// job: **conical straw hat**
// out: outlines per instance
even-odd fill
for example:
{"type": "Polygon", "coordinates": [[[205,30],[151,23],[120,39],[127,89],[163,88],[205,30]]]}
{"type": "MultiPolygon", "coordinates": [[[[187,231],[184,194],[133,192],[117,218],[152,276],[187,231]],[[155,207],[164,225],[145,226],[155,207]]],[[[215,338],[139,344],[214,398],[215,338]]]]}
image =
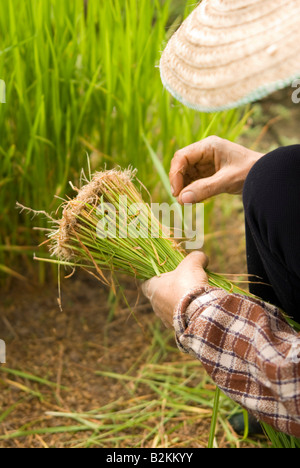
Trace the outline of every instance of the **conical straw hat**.
{"type": "Polygon", "coordinates": [[[203,0],[195,9],[171,38],[162,55],[160,66],[162,83],[172,95],[187,106],[203,112],[210,112],[232,108],[260,99],[268,94],[291,84],[295,79],[300,77],[300,0],[203,0]]]}

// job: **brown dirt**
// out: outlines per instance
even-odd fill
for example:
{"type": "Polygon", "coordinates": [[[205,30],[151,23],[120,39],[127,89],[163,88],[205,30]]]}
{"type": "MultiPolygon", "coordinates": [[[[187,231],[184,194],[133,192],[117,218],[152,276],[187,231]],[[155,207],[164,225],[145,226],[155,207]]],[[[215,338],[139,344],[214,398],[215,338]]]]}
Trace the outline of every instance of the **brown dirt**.
{"type": "MultiPolygon", "coordinates": [[[[30,389],[42,392],[44,401],[26,394],[14,382],[25,384],[23,379],[0,372],[1,381],[0,414],[18,401],[18,406],[1,425],[1,434],[14,430],[32,421],[41,420],[35,427],[49,426],[54,422],[45,417],[45,411],[53,410],[88,411],[120,398],[120,385],[111,380],[95,376],[95,370],[108,370],[122,374],[127,372],[131,365],[136,360],[151,337],[144,333],[123,303],[116,307],[116,316],[107,319],[114,306],[108,304],[108,291],[94,279],[84,274],[78,273],[75,277],[63,283],[63,312],[59,309],[57,301],[57,287],[53,285],[41,288],[28,284],[20,290],[20,285],[14,285],[9,293],[2,297],[1,326],[1,338],[6,341],[7,367],[29,373],[70,388],[73,391],[64,391],[58,387],[53,390],[32,382],[25,383],[30,389]]],[[[1,446],[41,446],[41,440],[29,438],[19,441],[0,442],[1,446]]],[[[149,305],[145,304],[143,308],[143,327],[147,330],[147,325],[153,320],[149,305]]],[[[129,284],[126,295],[130,302],[134,305],[137,295],[136,290],[129,284]]],[[[45,444],[61,446],[60,437],[51,437],[45,438],[45,444]]],[[[61,436],[64,441],[66,436],[61,436]]]]}
{"type": "MultiPolygon", "coordinates": [[[[31,285],[21,288],[16,284],[2,297],[1,318],[1,337],[6,341],[7,363],[2,368],[16,369],[58,384],[53,389],[26,379],[0,372],[1,393],[0,398],[0,415],[17,403],[16,407],[2,423],[0,433],[4,435],[21,427],[34,428],[52,427],[60,424],[67,425],[66,421],[59,422],[45,415],[45,411],[66,411],[84,412],[99,408],[120,398],[128,399],[128,393],[122,384],[115,380],[95,375],[95,370],[107,371],[124,374],[135,364],[145,349],[151,345],[152,339],[150,330],[156,320],[149,305],[143,298],[139,299],[133,319],[132,313],[122,301],[115,307],[108,302],[109,291],[91,277],[79,272],[75,277],[63,283],[63,312],[59,308],[57,302],[57,287],[52,285],[41,288],[31,285]],[[41,392],[42,399],[25,392],[19,384],[24,385],[32,391],[41,392]],[[72,390],[62,390],[60,384],[72,390]],[[108,319],[114,308],[114,314],[108,319]]],[[[0,447],[63,447],[67,441],[82,437],[81,433],[76,434],[36,435],[0,442],[0,447]]],[[[134,283],[125,281],[126,297],[131,306],[135,306],[138,298],[137,289],[134,283]]],[[[171,335],[169,344],[176,347],[171,335]]],[[[180,359],[180,354],[176,352],[176,359],[180,359]]]]}

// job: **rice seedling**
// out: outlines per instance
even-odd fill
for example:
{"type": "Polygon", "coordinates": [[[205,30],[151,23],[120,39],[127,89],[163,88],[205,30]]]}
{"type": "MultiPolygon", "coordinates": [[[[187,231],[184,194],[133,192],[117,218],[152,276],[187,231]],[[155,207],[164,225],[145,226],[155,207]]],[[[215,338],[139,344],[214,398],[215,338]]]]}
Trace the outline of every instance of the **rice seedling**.
{"type": "MultiPolygon", "coordinates": [[[[21,371],[15,369],[11,369],[7,367],[0,367],[0,373],[2,373],[21,378],[27,381],[31,381],[48,387],[57,387],[57,383],[54,383],[44,378],[31,374],[27,372],[21,371]]],[[[61,389],[63,389],[67,390],[67,388],[63,386],[60,386],[61,389]]]]}
{"type": "MultiPolygon", "coordinates": [[[[67,201],[63,204],[63,216],[59,221],[50,217],[50,222],[54,224],[48,235],[48,242],[52,258],[44,259],[49,262],[56,263],[60,266],[81,267],[96,276],[101,281],[107,284],[113,284],[103,272],[108,270],[112,279],[116,272],[126,274],[141,280],[146,280],[174,270],[185,257],[187,253],[182,247],[180,243],[175,241],[171,230],[160,223],[153,213],[150,204],[145,202],[142,195],[142,190],[146,190],[142,183],[136,178],[136,172],[129,169],[125,171],[113,170],[95,173],[80,189],[76,189],[78,193],[75,198],[67,201]]],[[[228,291],[241,292],[242,290],[224,277],[208,271],[208,276],[210,285],[224,288],[228,291]]]]}
{"type": "MultiPolygon", "coordinates": [[[[57,388],[57,384],[50,381],[44,378],[39,377],[27,372],[22,371],[5,367],[0,367],[0,383],[9,387],[34,398],[38,398],[40,401],[44,401],[44,394],[37,388],[32,388],[30,385],[31,382],[37,384],[36,387],[42,386],[52,388],[57,388]]],[[[0,417],[0,421],[5,419],[10,413],[14,409],[15,405],[11,406],[13,407],[7,409],[0,417]]],[[[59,388],[61,389],[68,390],[66,387],[60,385],[59,388]]]]}
{"type": "Polygon", "coordinates": [[[289,436],[283,433],[278,432],[271,427],[265,424],[262,424],[264,430],[267,436],[271,442],[273,448],[300,448],[300,439],[292,436],[289,436]]]}
{"type": "MultiPolygon", "coordinates": [[[[235,140],[244,128],[247,115],[243,109],[211,115],[199,115],[177,103],[163,90],[157,66],[164,44],[174,28],[190,10],[193,5],[192,1],[177,3],[175,13],[172,1],[144,0],[89,0],[86,11],[83,0],[65,1],[58,0],[32,1],[14,0],[1,4],[0,29],[0,79],[6,82],[6,103],[0,104],[0,209],[1,215],[0,246],[35,244],[31,218],[19,218],[14,208],[16,199],[28,206],[39,206],[44,210],[57,209],[58,203],[53,194],[63,196],[68,190],[68,180],[76,180],[84,163],[86,152],[92,150],[91,163],[94,170],[107,164],[108,169],[118,164],[125,168],[131,164],[138,169],[140,178],[156,196],[161,185],[159,176],[148,153],[145,136],[167,171],[174,151],[202,138],[209,133],[235,140]]],[[[10,267],[20,253],[0,250],[0,264],[10,267]]],[[[9,274],[9,270],[2,269],[3,274],[9,274]]]]}

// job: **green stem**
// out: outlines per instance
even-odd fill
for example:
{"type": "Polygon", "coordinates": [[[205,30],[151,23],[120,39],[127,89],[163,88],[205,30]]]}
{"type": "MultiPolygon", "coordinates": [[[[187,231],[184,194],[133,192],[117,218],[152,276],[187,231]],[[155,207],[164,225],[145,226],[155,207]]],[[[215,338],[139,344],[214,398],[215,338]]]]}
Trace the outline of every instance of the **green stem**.
{"type": "Polygon", "coordinates": [[[220,390],[217,386],[216,388],[215,395],[214,399],[213,412],[210,430],[208,445],[208,448],[214,448],[214,442],[218,415],[220,396],[220,390]]]}

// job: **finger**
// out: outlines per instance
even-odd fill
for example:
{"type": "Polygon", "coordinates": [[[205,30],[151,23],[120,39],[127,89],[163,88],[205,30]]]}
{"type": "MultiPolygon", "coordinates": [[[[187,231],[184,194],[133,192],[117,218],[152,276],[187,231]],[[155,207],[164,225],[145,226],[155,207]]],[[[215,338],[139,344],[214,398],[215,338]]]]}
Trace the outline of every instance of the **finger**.
{"type": "Polygon", "coordinates": [[[184,176],[186,172],[189,163],[185,156],[181,156],[175,155],[171,163],[171,169],[169,175],[170,182],[171,186],[171,189],[173,196],[177,197],[184,187],[184,176]]]}
{"type": "Polygon", "coordinates": [[[186,204],[192,204],[201,202],[205,200],[221,193],[224,191],[224,184],[225,180],[223,176],[224,176],[224,171],[220,170],[220,171],[212,176],[203,179],[199,179],[183,189],[180,193],[178,197],[178,202],[183,205],[186,204]]]}
{"type": "Polygon", "coordinates": [[[209,137],[201,141],[188,146],[176,152],[172,161],[169,176],[173,194],[174,196],[178,196],[181,191],[184,187],[184,176],[187,170],[187,168],[201,162],[202,159],[205,163],[209,158],[209,160],[213,159],[214,153],[214,148],[218,137],[209,137]]]}

